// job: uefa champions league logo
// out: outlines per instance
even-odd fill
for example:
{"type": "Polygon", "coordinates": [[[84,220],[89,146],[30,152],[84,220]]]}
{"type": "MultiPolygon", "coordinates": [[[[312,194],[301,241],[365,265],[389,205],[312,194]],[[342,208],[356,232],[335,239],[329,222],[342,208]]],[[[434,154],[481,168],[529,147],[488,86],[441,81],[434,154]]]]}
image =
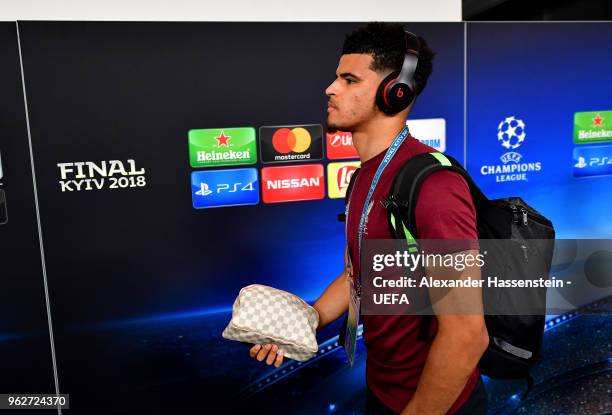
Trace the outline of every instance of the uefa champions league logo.
{"type": "Polygon", "coordinates": [[[522,144],[526,137],[525,128],[525,124],[522,119],[517,119],[513,116],[510,116],[501,121],[498,126],[498,132],[497,136],[502,146],[509,150],[518,148],[522,144]]]}
{"type": "MultiPolygon", "coordinates": [[[[509,150],[517,149],[524,142],[526,135],[525,128],[525,124],[523,120],[515,118],[514,115],[506,118],[499,123],[497,136],[499,141],[503,147],[509,150]]],[[[511,151],[502,155],[500,159],[505,165],[511,162],[515,163],[519,163],[522,157],[521,153],[511,151]]]]}
{"type": "Polygon", "coordinates": [[[523,155],[514,150],[519,148],[524,143],[526,136],[526,125],[524,121],[514,116],[508,116],[501,121],[497,127],[497,139],[501,146],[508,151],[502,154],[499,158],[503,165],[488,164],[482,165],[480,171],[483,176],[490,175],[495,176],[495,182],[528,181],[528,172],[539,172],[542,167],[541,161],[526,162],[522,162],[523,155]]]}

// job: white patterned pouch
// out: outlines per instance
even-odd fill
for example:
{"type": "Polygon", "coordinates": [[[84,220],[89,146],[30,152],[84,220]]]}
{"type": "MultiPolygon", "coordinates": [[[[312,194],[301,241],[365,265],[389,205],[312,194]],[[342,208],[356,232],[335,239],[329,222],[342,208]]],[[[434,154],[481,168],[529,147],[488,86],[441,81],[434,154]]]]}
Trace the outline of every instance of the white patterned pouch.
{"type": "Polygon", "coordinates": [[[305,361],[312,357],[318,350],[318,346],[315,335],[319,317],[316,310],[300,298],[288,292],[264,285],[254,284],[241,289],[233,305],[232,312],[232,318],[222,334],[224,338],[248,343],[259,344],[271,343],[276,344],[286,357],[299,361],[305,361]]]}

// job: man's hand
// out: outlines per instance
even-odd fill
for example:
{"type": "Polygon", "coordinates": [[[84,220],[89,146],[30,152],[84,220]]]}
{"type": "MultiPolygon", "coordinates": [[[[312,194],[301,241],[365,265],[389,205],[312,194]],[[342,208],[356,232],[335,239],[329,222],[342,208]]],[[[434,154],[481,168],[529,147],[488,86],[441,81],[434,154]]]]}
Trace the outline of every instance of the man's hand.
{"type": "Polygon", "coordinates": [[[280,367],[283,361],[284,354],[283,350],[279,350],[278,346],[268,343],[263,345],[259,344],[255,344],[250,350],[250,357],[255,358],[260,362],[265,360],[266,364],[271,366],[273,363],[276,368],[280,367]]]}
{"type": "MultiPolygon", "coordinates": [[[[318,315],[319,319],[317,329],[320,329],[341,316],[348,308],[349,295],[348,274],[348,250],[345,248],[345,269],[326,289],[313,305],[318,315]]],[[[261,362],[265,360],[267,365],[273,365],[278,368],[283,363],[284,355],[283,351],[278,349],[278,345],[268,344],[255,344],[250,350],[250,356],[261,362]]]]}

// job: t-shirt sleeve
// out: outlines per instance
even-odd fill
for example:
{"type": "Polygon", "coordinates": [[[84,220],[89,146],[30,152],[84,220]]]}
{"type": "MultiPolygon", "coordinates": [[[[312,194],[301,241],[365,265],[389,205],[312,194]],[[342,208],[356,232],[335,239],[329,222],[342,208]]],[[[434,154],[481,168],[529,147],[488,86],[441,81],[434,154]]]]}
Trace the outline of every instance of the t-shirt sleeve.
{"type": "Polygon", "coordinates": [[[464,178],[456,172],[442,170],[431,174],[424,181],[418,196],[415,215],[418,239],[422,240],[439,239],[450,240],[438,249],[431,249],[437,251],[454,252],[471,249],[478,249],[478,238],[476,220],[476,213],[468,185],[464,178]]]}

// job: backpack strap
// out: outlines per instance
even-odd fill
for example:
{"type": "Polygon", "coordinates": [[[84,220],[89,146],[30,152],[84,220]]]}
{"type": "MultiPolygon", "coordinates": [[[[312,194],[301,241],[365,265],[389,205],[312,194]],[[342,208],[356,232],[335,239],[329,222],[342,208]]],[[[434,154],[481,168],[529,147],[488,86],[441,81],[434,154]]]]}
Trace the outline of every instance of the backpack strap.
{"type": "Polygon", "coordinates": [[[408,160],[397,172],[388,199],[391,208],[388,212],[389,222],[395,238],[413,240],[418,238],[416,223],[416,204],[419,192],[425,179],[434,172],[442,170],[448,170],[456,172],[466,180],[475,206],[479,206],[489,200],[482,192],[459,162],[452,157],[438,152],[420,154],[408,160]],[[396,225],[401,222],[402,226],[396,225]]]}
{"type": "MultiPolygon", "coordinates": [[[[344,206],[346,207],[350,198],[350,195],[352,191],[353,186],[360,168],[357,168],[353,173],[349,181],[346,192],[344,200],[344,206]]],[[[338,214],[338,219],[341,223],[346,221],[346,213],[344,210],[342,213],[338,214]]]]}
{"type": "Polygon", "coordinates": [[[360,167],[354,171],[349,180],[349,184],[348,184],[345,196],[344,203],[346,205],[347,205],[350,198],[351,193],[357,176],[360,170],[360,167]]]}
{"type": "MultiPolygon", "coordinates": [[[[387,212],[388,220],[393,238],[406,241],[409,253],[418,252],[418,245],[416,241],[418,237],[416,222],[416,206],[419,192],[423,183],[428,176],[437,171],[444,170],[453,171],[461,175],[467,182],[475,206],[489,201],[458,161],[451,157],[438,152],[420,154],[408,160],[398,171],[395,176],[390,193],[387,198],[387,212]]],[[[419,341],[428,342],[430,327],[433,315],[423,315],[418,337],[419,341]]]]}
{"type": "MultiPolygon", "coordinates": [[[[344,201],[345,210],[340,214],[338,214],[338,220],[342,222],[346,222],[346,207],[350,198],[350,195],[358,173],[361,168],[357,168],[353,173],[349,181],[346,192],[345,196],[344,201]]],[[[345,335],[348,322],[348,313],[345,313],[345,316],[339,332],[338,345],[344,345],[345,339],[345,335]]]]}
{"type": "Polygon", "coordinates": [[[527,383],[527,388],[523,394],[521,396],[521,401],[525,401],[532,390],[533,389],[534,381],[533,377],[529,374],[525,379],[527,383]]]}

